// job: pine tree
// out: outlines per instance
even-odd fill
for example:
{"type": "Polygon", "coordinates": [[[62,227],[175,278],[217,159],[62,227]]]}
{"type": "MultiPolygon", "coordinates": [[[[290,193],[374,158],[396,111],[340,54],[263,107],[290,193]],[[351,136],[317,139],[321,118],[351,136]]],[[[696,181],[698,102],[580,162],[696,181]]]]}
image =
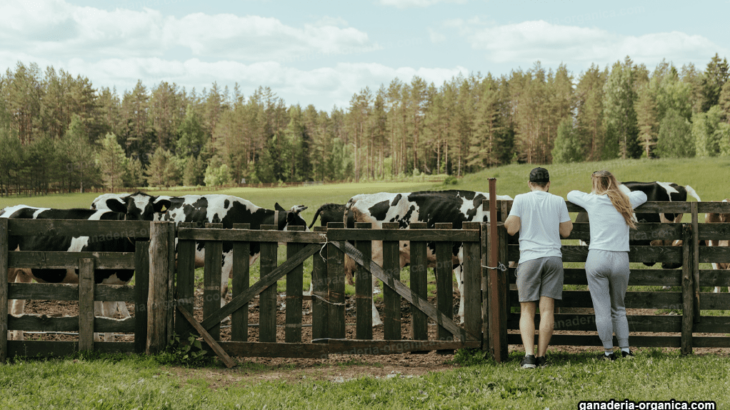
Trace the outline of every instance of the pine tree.
{"type": "Polygon", "coordinates": [[[637,120],[639,128],[639,141],[644,150],[642,157],[651,158],[653,148],[656,144],[656,139],[659,125],[658,121],[656,97],[651,87],[647,83],[639,91],[636,110],[637,114],[637,120]]]}
{"type": "Polygon", "coordinates": [[[680,115],[677,111],[670,109],[661,121],[660,126],[656,151],[659,156],[663,158],[673,158],[694,157],[696,152],[694,141],[692,137],[691,126],[687,120],[680,115]]]}
{"type": "Polygon", "coordinates": [[[186,164],[183,175],[183,185],[188,186],[197,186],[197,179],[196,160],[192,155],[186,160],[186,164]]]}
{"type": "Polygon", "coordinates": [[[604,118],[606,129],[606,142],[603,148],[603,159],[610,159],[618,157],[625,159],[639,157],[641,152],[638,142],[638,126],[635,108],[636,96],[634,85],[633,62],[627,57],[623,64],[617,61],[613,66],[605,85],[604,118]]]}
{"type": "Polygon", "coordinates": [[[718,104],[720,108],[725,120],[730,124],[730,81],[727,81],[724,85],[721,92],[719,99],[719,103],[718,104]]]}
{"type": "Polygon", "coordinates": [[[702,95],[703,99],[702,106],[702,111],[707,112],[713,106],[718,104],[721,91],[725,83],[727,82],[730,75],[730,68],[726,58],[721,60],[717,52],[708,64],[701,81],[702,95]]]}
{"type": "Polygon", "coordinates": [[[604,119],[604,88],[608,74],[608,69],[602,71],[597,65],[591,65],[589,69],[583,73],[576,88],[577,104],[576,126],[580,141],[583,148],[584,155],[588,160],[595,161],[601,159],[604,145],[605,134],[604,119]]]}
{"type": "Polygon", "coordinates": [[[173,158],[169,151],[164,150],[162,147],[158,147],[150,158],[150,162],[144,172],[147,178],[147,182],[150,186],[154,186],[158,187],[163,186],[167,187],[176,185],[177,179],[177,167],[173,158]]]}
{"type": "Polygon", "coordinates": [[[120,147],[114,134],[108,133],[105,138],[101,140],[101,146],[97,156],[98,165],[101,172],[103,182],[105,187],[113,192],[123,184],[122,180],[127,167],[127,160],[121,147],[120,147]]]}
{"type": "Polygon", "coordinates": [[[696,155],[702,157],[709,157],[718,155],[721,151],[720,144],[721,134],[717,133],[722,120],[723,114],[719,106],[714,106],[706,113],[699,112],[694,114],[692,118],[692,136],[694,140],[696,149],[696,155]]]}
{"type": "Polygon", "coordinates": [[[145,183],[144,168],[141,161],[137,158],[128,158],[124,176],[123,179],[125,187],[142,187],[145,183]]]}
{"type": "Polygon", "coordinates": [[[553,162],[558,164],[561,163],[569,163],[580,162],[584,160],[583,151],[578,133],[577,133],[571,118],[566,118],[559,124],[552,154],[553,162]]]}

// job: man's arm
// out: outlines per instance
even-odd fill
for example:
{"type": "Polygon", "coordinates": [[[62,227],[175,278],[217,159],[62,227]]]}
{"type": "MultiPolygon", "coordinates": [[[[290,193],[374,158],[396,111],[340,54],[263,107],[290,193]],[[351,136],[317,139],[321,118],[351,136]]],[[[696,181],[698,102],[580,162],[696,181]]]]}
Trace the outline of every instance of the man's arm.
{"type": "Polygon", "coordinates": [[[563,238],[568,238],[573,229],[573,225],[572,221],[568,220],[570,221],[564,222],[559,224],[559,228],[560,236],[563,238]]]}
{"type": "Polygon", "coordinates": [[[512,236],[519,232],[521,228],[521,222],[520,217],[514,215],[510,215],[506,220],[504,224],[505,228],[506,228],[509,235],[512,236]]]}

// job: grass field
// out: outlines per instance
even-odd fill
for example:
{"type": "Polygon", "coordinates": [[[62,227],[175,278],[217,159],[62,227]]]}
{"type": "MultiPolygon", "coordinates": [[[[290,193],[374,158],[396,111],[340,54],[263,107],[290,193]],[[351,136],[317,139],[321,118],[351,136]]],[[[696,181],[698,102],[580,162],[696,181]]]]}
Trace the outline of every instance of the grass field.
{"type": "MultiPolygon", "coordinates": [[[[513,353],[509,362],[499,365],[484,363],[408,378],[375,378],[368,375],[371,368],[356,361],[334,364],[324,362],[313,369],[304,369],[295,365],[269,365],[247,362],[229,370],[216,367],[190,369],[159,364],[155,358],[101,355],[94,358],[69,358],[44,361],[16,359],[12,365],[0,366],[0,408],[195,409],[278,408],[472,408],[558,409],[575,408],[580,400],[715,400],[721,409],[730,405],[730,363],[726,355],[679,357],[677,352],[644,349],[634,361],[598,362],[589,354],[549,353],[550,367],[536,371],[518,371],[519,353],[513,353]],[[338,371],[351,367],[358,380],[337,380],[338,371]],[[272,373],[285,373],[286,379],[276,379],[272,373]]],[[[704,201],[715,201],[730,197],[730,188],[723,184],[730,178],[730,158],[628,161],[548,166],[553,180],[551,192],[564,197],[571,189],[590,190],[590,173],[600,169],[610,169],[621,180],[674,182],[693,186],[704,201]]],[[[297,188],[248,188],[214,192],[241,196],[258,205],[270,208],[278,201],[285,209],[298,203],[310,206],[303,216],[309,223],[317,206],[329,202],[343,203],[354,194],[385,191],[396,192],[436,189],[462,189],[487,191],[487,177],[498,177],[498,193],[514,196],[527,190],[526,181],[531,165],[509,165],[466,176],[455,186],[436,185],[431,183],[373,183],[329,185],[297,188]]],[[[42,197],[0,198],[0,208],[21,203],[34,206],[66,208],[75,207],[87,208],[96,194],[75,194],[42,197]]],[[[305,288],[309,285],[310,259],[305,266],[305,288]]],[[[258,280],[259,271],[256,263],[251,272],[252,282],[258,280]]],[[[183,188],[168,192],[176,196],[188,193],[183,188]]],[[[407,267],[402,273],[404,282],[409,282],[407,267]]],[[[285,248],[280,247],[280,262],[284,260],[285,248]]],[[[279,281],[278,290],[284,292],[285,282],[279,281]]],[[[722,311],[706,312],[702,314],[729,314],[722,311]]],[[[202,269],[196,273],[202,280],[202,269]]],[[[151,191],[160,195],[166,191],[151,191]]],[[[654,287],[641,290],[661,290],[654,287]]],[[[348,286],[348,294],[355,290],[348,286]]]]}

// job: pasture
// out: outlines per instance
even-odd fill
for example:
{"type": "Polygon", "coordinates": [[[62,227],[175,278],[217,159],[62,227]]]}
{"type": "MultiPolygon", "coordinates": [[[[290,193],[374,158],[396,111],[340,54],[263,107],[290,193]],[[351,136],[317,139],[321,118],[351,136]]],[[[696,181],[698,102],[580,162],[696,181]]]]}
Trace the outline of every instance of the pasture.
{"type": "MultiPolygon", "coordinates": [[[[193,370],[162,363],[155,357],[128,357],[124,355],[93,355],[43,361],[16,359],[13,365],[0,367],[0,408],[56,407],[63,408],[279,408],[302,407],[325,408],[357,407],[392,408],[575,408],[580,400],[630,399],[635,400],[716,400],[719,409],[729,404],[727,375],[730,369],[726,351],[719,349],[688,357],[680,357],[676,351],[640,349],[636,360],[607,363],[595,361],[595,348],[571,349],[569,354],[552,347],[548,355],[552,366],[534,372],[518,371],[519,348],[512,352],[510,361],[497,365],[461,352],[456,356],[440,356],[433,352],[420,356],[406,354],[378,357],[343,356],[324,360],[268,359],[241,360],[236,369],[224,370],[215,364],[193,370]]],[[[515,195],[525,191],[530,165],[507,165],[464,177],[455,185],[410,182],[346,184],[291,188],[248,188],[211,192],[238,196],[270,209],[278,201],[285,209],[300,203],[309,206],[302,216],[310,223],[318,206],[328,202],[343,203],[354,194],[385,191],[398,192],[451,189],[487,191],[487,177],[497,177],[499,194],[515,195]]],[[[621,180],[674,182],[694,187],[704,201],[717,201],[730,196],[730,190],[721,184],[730,177],[730,158],[682,160],[624,161],[548,166],[553,182],[551,192],[563,196],[573,189],[590,190],[590,173],[600,169],[610,169],[621,180]]],[[[87,208],[96,194],[74,194],[42,197],[0,198],[0,208],[21,203],[33,206],[68,208],[73,207],[87,208]]],[[[202,194],[178,189],[169,192],[153,190],[151,194],[202,194]]],[[[309,287],[311,258],[305,265],[304,289],[309,287]]],[[[259,267],[256,263],[251,270],[252,284],[259,279],[259,267]]],[[[286,289],[285,280],[276,283],[280,293],[286,289]]],[[[402,274],[402,282],[409,283],[407,267],[402,274]]],[[[280,247],[279,261],[284,261],[286,250],[280,247]]],[[[354,295],[354,287],[347,286],[346,294],[354,295]]],[[[706,312],[702,314],[728,314],[722,311],[706,312]]],[[[632,264],[632,268],[643,268],[642,264],[632,264]]],[[[660,286],[645,290],[660,291],[660,286]]],[[[202,285],[202,268],[198,273],[202,285]]]]}

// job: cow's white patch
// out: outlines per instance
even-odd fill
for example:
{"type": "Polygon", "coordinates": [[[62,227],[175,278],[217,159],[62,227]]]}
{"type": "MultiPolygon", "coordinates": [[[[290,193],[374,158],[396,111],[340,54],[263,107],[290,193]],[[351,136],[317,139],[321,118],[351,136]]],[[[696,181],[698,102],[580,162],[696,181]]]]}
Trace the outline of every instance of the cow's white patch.
{"type": "Polygon", "coordinates": [[[125,202],[121,198],[131,195],[128,193],[119,193],[115,194],[103,194],[94,199],[90,208],[100,210],[104,209],[108,209],[106,203],[110,199],[115,199],[120,202],[121,205],[125,202]]]}
{"type": "Polygon", "coordinates": [[[14,205],[16,206],[12,206],[4,208],[3,211],[4,211],[2,215],[0,215],[0,218],[8,218],[16,212],[22,209],[33,209],[37,210],[34,214],[34,220],[36,217],[38,212],[41,211],[47,210],[50,208],[39,208],[23,205],[14,205]]]}
{"type": "Polygon", "coordinates": [[[665,190],[669,196],[670,203],[672,200],[670,195],[674,193],[679,194],[679,193],[675,188],[670,185],[673,183],[660,182],[656,181],[656,183],[660,186],[665,189],[665,190]]]}
{"type": "MultiPolygon", "coordinates": [[[[80,237],[74,237],[71,241],[71,243],[67,252],[81,252],[83,248],[88,245],[89,237],[87,236],[80,237]]],[[[93,220],[97,221],[101,219],[101,216],[111,211],[105,210],[98,210],[86,220],[93,220]]]]}

